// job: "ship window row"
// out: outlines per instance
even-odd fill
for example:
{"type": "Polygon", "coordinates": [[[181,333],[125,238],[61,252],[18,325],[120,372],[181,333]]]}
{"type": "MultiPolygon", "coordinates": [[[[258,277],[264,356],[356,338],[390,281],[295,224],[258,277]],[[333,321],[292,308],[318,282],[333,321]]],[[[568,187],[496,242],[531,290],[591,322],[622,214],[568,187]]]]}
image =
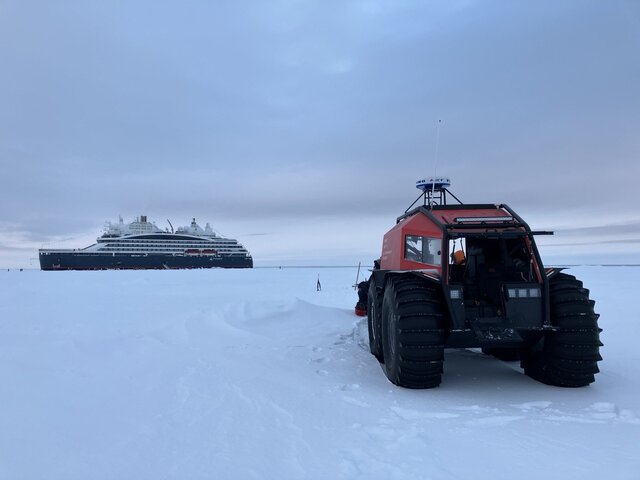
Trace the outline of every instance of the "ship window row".
{"type": "Polygon", "coordinates": [[[144,243],[149,242],[176,243],[192,242],[207,243],[237,243],[236,240],[215,238],[215,240],[207,239],[186,238],[182,238],[173,240],[168,240],[164,238],[123,238],[118,241],[127,242],[140,242],[144,243]]]}
{"type": "MultiPolygon", "coordinates": [[[[135,248],[113,247],[99,249],[102,252],[113,252],[117,251],[136,252],[176,252],[183,253],[185,249],[171,248],[135,248]]],[[[222,253],[232,253],[245,250],[222,248],[220,248],[215,251],[222,253]]]]}
{"type": "Polygon", "coordinates": [[[121,242],[115,243],[108,243],[104,245],[107,247],[114,247],[118,246],[131,247],[164,247],[187,248],[232,248],[236,247],[243,248],[238,244],[207,244],[185,243],[149,243],[141,244],[121,242]]]}
{"type": "Polygon", "coordinates": [[[120,245],[173,245],[177,246],[184,245],[193,245],[205,247],[210,246],[224,245],[229,246],[238,245],[238,242],[204,242],[192,241],[188,242],[182,241],[161,241],[157,242],[151,241],[139,241],[129,240],[127,241],[110,242],[112,244],[116,243],[120,245]]]}
{"type": "Polygon", "coordinates": [[[139,249],[168,249],[173,250],[196,249],[205,249],[213,249],[218,250],[222,249],[237,250],[244,250],[244,248],[240,246],[215,246],[217,247],[209,246],[205,247],[197,246],[168,246],[164,245],[150,246],[123,245],[107,245],[99,248],[101,250],[112,248],[139,249]]]}
{"type": "MultiPolygon", "coordinates": [[[[182,247],[178,248],[173,247],[146,247],[142,248],[130,247],[123,246],[111,247],[107,246],[99,249],[100,251],[123,250],[138,251],[155,250],[178,251],[190,250],[190,248],[186,248],[182,247]]],[[[206,248],[201,250],[231,251],[234,250],[245,250],[240,248],[230,248],[224,247],[215,249],[211,248],[208,249],[206,248]]],[[[200,250],[202,249],[194,249],[196,250],[200,250]]]]}
{"type": "Polygon", "coordinates": [[[213,240],[185,239],[174,240],[158,239],[121,239],[117,242],[126,243],[124,242],[133,243],[162,243],[166,244],[173,243],[199,243],[203,244],[218,243],[233,244],[238,242],[234,240],[221,240],[219,239],[213,240]]]}

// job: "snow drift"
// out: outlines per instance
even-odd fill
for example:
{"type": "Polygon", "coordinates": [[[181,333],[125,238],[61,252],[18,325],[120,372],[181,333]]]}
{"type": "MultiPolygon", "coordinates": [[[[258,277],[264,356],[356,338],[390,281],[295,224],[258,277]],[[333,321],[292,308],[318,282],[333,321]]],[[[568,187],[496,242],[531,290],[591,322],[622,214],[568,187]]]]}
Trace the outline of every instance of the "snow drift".
{"type": "Polygon", "coordinates": [[[545,386],[523,375],[517,362],[503,362],[474,350],[447,350],[442,387],[416,392],[395,387],[387,381],[376,360],[368,353],[366,320],[354,317],[354,269],[267,269],[241,270],[58,272],[0,272],[0,478],[50,479],[351,478],[409,479],[416,478],[597,478],[636,479],[640,470],[640,352],[634,303],[640,268],[583,267],[571,269],[591,289],[603,332],[601,372],[593,385],[576,390],[545,386]],[[318,273],[324,290],[315,292],[318,273]]]}

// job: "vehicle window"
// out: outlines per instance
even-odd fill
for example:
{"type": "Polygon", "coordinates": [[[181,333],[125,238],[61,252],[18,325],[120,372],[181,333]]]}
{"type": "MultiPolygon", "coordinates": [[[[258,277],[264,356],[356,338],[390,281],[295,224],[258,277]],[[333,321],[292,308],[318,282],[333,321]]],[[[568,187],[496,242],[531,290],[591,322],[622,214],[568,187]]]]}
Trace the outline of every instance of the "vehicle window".
{"type": "Polygon", "coordinates": [[[405,259],[412,261],[417,262],[435,265],[439,265],[441,261],[441,256],[440,241],[439,239],[410,235],[405,236],[405,259]]]}

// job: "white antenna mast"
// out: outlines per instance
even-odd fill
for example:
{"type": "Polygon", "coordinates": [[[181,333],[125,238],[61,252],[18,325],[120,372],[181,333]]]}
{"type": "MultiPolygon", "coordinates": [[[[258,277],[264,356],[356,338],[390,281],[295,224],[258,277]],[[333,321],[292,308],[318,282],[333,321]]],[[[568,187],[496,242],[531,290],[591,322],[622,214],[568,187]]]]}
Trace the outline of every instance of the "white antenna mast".
{"type": "Polygon", "coordinates": [[[438,122],[437,127],[437,131],[435,151],[434,172],[434,181],[432,187],[432,192],[430,204],[433,204],[433,199],[435,191],[435,181],[437,177],[437,164],[438,160],[439,142],[441,119],[439,119],[438,122]]]}

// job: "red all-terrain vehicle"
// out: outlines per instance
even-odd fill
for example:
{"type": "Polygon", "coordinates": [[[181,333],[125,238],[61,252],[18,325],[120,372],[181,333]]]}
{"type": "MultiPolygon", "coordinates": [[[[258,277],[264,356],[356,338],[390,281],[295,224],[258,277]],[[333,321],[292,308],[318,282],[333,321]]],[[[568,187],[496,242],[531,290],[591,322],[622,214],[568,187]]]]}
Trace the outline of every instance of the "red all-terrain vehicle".
{"type": "Polygon", "coordinates": [[[520,359],[525,374],[546,384],[567,387],[581,387],[592,383],[601,359],[598,318],[588,292],[580,281],[556,268],[544,268],[533,236],[553,233],[533,231],[508,205],[480,204],[462,204],[447,188],[451,184],[447,178],[431,178],[418,181],[417,186],[423,192],[384,237],[381,257],[376,263],[368,284],[361,284],[361,309],[365,297],[371,353],[383,364],[385,374],[393,384],[411,388],[433,388],[441,383],[445,348],[482,348],[484,352],[505,360],[520,359]],[[459,203],[447,204],[449,197],[459,203]],[[422,199],[422,205],[412,209],[422,199]]]}

